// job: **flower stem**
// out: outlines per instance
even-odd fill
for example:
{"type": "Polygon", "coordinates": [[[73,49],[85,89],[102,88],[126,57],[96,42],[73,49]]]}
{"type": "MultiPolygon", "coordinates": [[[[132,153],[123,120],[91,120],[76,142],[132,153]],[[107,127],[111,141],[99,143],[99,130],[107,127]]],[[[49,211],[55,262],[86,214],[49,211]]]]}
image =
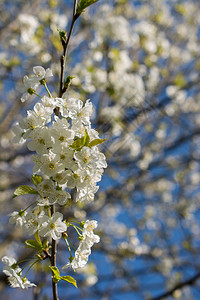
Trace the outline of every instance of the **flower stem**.
{"type": "Polygon", "coordinates": [[[25,211],[30,207],[36,203],[38,202],[36,201],[34,202],[25,208],[23,211],[25,211]]]}
{"type": "MultiPolygon", "coordinates": [[[[38,259],[36,259],[32,264],[31,262],[31,266],[29,263],[30,266],[26,272],[24,277],[26,277],[26,275],[27,275],[29,271],[33,266],[34,265],[38,262],[38,259]]],[[[26,268],[28,266],[27,264],[26,268]]]]}
{"type": "Polygon", "coordinates": [[[79,231],[80,230],[83,231],[83,230],[78,227],[76,225],[73,225],[71,224],[71,225],[76,231],[80,237],[81,235],[79,231]],[[78,230],[79,229],[79,230],[78,230]]]}
{"type": "Polygon", "coordinates": [[[49,97],[52,98],[51,92],[49,90],[47,86],[46,82],[44,82],[44,86],[47,92],[49,97]]]}
{"type": "Polygon", "coordinates": [[[65,241],[67,245],[70,255],[71,257],[72,255],[72,254],[70,246],[66,237],[65,241]]]}
{"type": "Polygon", "coordinates": [[[72,248],[76,251],[76,249],[70,241],[68,238],[68,241],[72,248]]]}
{"type": "Polygon", "coordinates": [[[42,97],[38,94],[35,92],[32,93],[37,96],[41,99],[42,97]]]}

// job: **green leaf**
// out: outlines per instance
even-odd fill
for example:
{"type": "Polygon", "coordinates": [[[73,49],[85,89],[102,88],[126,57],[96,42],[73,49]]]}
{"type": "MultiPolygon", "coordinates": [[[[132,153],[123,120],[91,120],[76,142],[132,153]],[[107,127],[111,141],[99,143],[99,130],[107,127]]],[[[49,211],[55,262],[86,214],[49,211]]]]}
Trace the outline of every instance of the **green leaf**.
{"type": "Polygon", "coordinates": [[[85,129],[85,134],[83,142],[84,146],[88,146],[89,142],[90,142],[90,138],[88,134],[87,129],[85,129]]]}
{"type": "Polygon", "coordinates": [[[51,248],[51,246],[49,246],[49,244],[48,240],[45,240],[43,243],[43,249],[51,248]]]}
{"type": "Polygon", "coordinates": [[[55,266],[50,266],[50,268],[52,271],[54,275],[59,277],[60,275],[60,273],[57,267],[55,266]]]}
{"type": "Polygon", "coordinates": [[[65,81],[64,86],[67,90],[68,89],[70,85],[73,78],[76,78],[72,76],[68,76],[65,81]]]}
{"type": "Polygon", "coordinates": [[[61,279],[60,273],[57,267],[55,266],[49,266],[52,271],[53,275],[52,277],[54,282],[56,283],[60,281],[61,279]]]}
{"type": "Polygon", "coordinates": [[[77,8],[76,14],[79,15],[85,10],[83,9],[85,9],[91,5],[97,2],[99,0],[79,0],[79,2],[77,8]]]}
{"type": "Polygon", "coordinates": [[[38,229],[34,235],[37,242],[39,244],[42,246],[42,244],[39,234],[38,229]]]}
{"type": "Polygon", "coordinates": [[[81,150],[81,149],[83,146],[84,137],[80,138],[78,138],[74,141],[72,145],[69,146],[75,150],[81,150]]]}
{"type": "Polygon", "coordinates": [[[42,177],[38,175],[32,175],[32,176],[31,180],[34,185],[36,186],[40,183],[42,182],[42,177]]]}
{"type": "Polygon", "coordinates": [[[27,247],[27,248],[31,248],[39,251],[42,249],[42,244],[41,244],[34,240],[26,240],[25,243],[27,247]]]}
{"type": "Polygon", "coordinates": [[[107,140],[108,139],[103,139],[97,138],[99,139],[95,139],[91,141],[88,145],[89,148],[90,146],[90,148],[100,144],[107,140]]]}
{"type": "Polygon", "coordinates": [[[62,30],[60,30],[58,29],[61,42],[63,46],[65,45],[67,38],[67,32],[62,30]]]}
{"type": "Polygon", "coordinates": [[[21,195],[30,194],[38,194],[38,192],[32,187],[24,185],[19,186],[16,190],[15,190],[13,198],[14,198],[21,195]]]}
{"type": "Polygon", "coordinates": [[[75,150],[80,151],[84,146],[88,146],[90,141],[90,138],[88,134],[87,130],[85,130],[85,133],[84,137],[78,138],[74,141],[72,145],[69,146],[75,150]]]}
{"type": "Polygon", "coordinates": [[[62,280],[66,281],[72,284],[77,288],[77,284],[75,279],[73,277],[69,276],[62,276],[61,279],[62,280]]]}

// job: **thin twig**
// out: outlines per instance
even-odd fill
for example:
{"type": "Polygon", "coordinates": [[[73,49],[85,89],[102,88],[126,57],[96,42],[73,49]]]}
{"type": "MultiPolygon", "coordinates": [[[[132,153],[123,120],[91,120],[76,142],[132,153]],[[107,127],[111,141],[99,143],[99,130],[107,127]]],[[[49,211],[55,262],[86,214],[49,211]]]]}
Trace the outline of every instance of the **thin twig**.
{"type": "Polygon", "coordinates": [[[69,45],[69,43],[72,33],[74,25],[79,16],[76,14],[77,0],[74,0],[73,14],[72,21],[70,28],[69,35],[68,33],[67,39],[64,45],[63,46],[63,56],[62,54],[60,62],[61,64],[61,71],[60,82],[60,86],[59,97],[62,97],[63,93],[64,75],[65,66],[67,50],[69,45]]]}

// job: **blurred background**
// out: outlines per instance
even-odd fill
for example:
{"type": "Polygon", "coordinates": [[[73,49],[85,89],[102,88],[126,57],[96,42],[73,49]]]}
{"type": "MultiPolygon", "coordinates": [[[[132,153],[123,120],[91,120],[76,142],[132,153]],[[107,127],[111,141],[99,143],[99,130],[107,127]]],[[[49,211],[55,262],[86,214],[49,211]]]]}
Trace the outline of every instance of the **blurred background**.
{"type": "MultiPolygon", "coordinates": [[[[90,98],[95,107],[92,124],[107,141],[100,147],[106,156],[108,165],[93,203],[77,206],[72,206],[69,211],[64,211],[66,217],[73,216],[79,220],[96,219],[100,223],[97,231],[102,241],[94,247],[87,266],[76,273],[69,270],[68,274],[77,278],[78,290],[66,283],[59,283],[59,299],[116,300],[200,299],[200,108],[200,0],[181,1],[177,0],[100,0],[81,16],[76,24],[70,44],[65,75],[75,76],[65,98],[76,97],[84,101],[90,98]]],[[[25,206],[32,198],[19,197],[12,199],[13,192],[20,184],[30,184],[33,165],[31,159],[32,154],[25,146],[13,144],[11,127],[26,114],[27,109],[31,109],[37,100],[33,95],[25,104],[20,101],[21,94],[20,87],[24,75],[31,75],[33,67],[39,65],[53,70],[54,78],[48,82],[48,86],[54,96],[58,96],[60,67],[59,59],[62,53],[62,46],[59,39],[58,29],[69,31],[74,1],[66,0],[0,0],[0,256],[11,255],[19,259],[31,257],[31,251],[21,246],[26,237],[20,229],[10,224],[8,214],[25,206]]],[[[9,288],[5,275],[0,274],[0,299],[15,299],[46,300],[51,299],[51,280],[47,265],[43,262],[28,276],[39,287],[23,291],[9,288]]],[[[67,263],[68,254],[60,241],[59,246],[58,265],[67,263]]]]}

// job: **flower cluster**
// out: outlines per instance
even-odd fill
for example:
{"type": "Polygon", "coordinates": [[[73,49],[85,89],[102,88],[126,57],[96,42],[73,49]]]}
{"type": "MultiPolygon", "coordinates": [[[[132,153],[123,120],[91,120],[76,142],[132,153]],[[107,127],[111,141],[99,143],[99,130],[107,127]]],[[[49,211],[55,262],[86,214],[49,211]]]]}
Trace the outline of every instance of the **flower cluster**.
{"type": "Polygon", "coordinates": [[[70,266],[71,267],[74,269],[81,268],[85,266],[88,260],[88,258],[91,253],[91,247],[92,247],[94,243],[98,243],[100,239],[98,235],[94,234],[93,231],[97,226],[97,221],[92,220],[92,221],[87,220],[84,225],[84,226],[82,234],[82,238],[76,251],[75,252],[75,256],[72,260],[71,263],[67,263],[63,268],[64,269],[70,266]]]}
{"type": "Polygon", "coordinates": [[[6,256],[5,255],[2,259],[2,261],[5,265],[4,269],[3,267],[3,272],[8,276],[8,280],[11,286],[12,287],[14,288],[19,287],[23,289],[26,288],[36,286],[34,283],[32,283],[24,277],[21,276],[22,269],[16,264],[16,260],[14,258],[10,258],[6,256]]]}
{"type": "MultiPolygon", "coordinates": [[[[33,158],[35,165],[33,171],[36,173],[40,172],[46,180],[38,185],[38,191],[40,195],[40,203],[49,204],[57,203],[64,205],[70,196],[67,192],[56,190],[55,186],[61,186],[70,189],[76,188],[76,201],[92,201],[98,188],[95,184],[100,181],[103,170],[107,166],[104,154],[102,154],[96,146],[104,141],[99,139],[98,132],[91,128],[90,118],[92,114],[92,104],[88,99],[84,106],[81,100],[72,98],[70,99],[54,98],[45,96],[41,98],[41,102],[36,103],[33,109],[27,112],[27,117],[21,120],[13,129],[15,136],[14,140],[21,143],[28,141],[28,149],[37,153],[33,158]],[[54,114],[55,107],[59,107],[61,119],[54,114]]],[[[29,79],[30,85],[35,88],[44,78],[52,72],[48,69],[45,71],[41,66],[33,68],[35,75],[29,79]]]]}
{"type": "MultiPolygon", "coordinates": [[[[71,197],[70,190],[73,190],[73,200],[78,201],[90,201],[94,199],[94,195],[98,189],[97,182],[101,181],[101,176],[104,170],[107,166],[104,154],[99,151],[98,147],[104,140],[99,138],[98,132],[91,128],[90,118],[92,114],[93,108],[91,103],[88,99],[84,105],[81,100],[73,98],[69,99],[57,98],[53,98],[46,84],[46,78],[53,75],[50,69],[45,70],[43,67],[38,66],[33,68],[34,75],[30,77],[24,76],[25,93],[22,97],[22,101],[26,100],[28,96],[34,94],[40,97],[41,101],[35,104],[32,110],[28,110],[27,117],[23,118],[13,128],[15,142],[23,143],[27,142],[27,146],[30,151],[36,152],[32,158],[34,164],[32,180],[36,188],[28,186],[21,186],[15,191],[14,196],[29,194],[35,194],[35,202],[19,212],[15,211],[10,214],[10,223],[14,223],[24,229],[31,235],[35,235],[36,240],[28,240],[25,242],[28,247],[38,250],[38,258],[35,263],[42,259],[50,257],[49,250],[49,243],[51,239],[58,240],[63,237],[67,244],[70,254],[70,262],[64,266],[70,266],[74,269],[82,267],[86,264],[91,251],[93,244],[99,242],[100,238],[93,233],[93,229],[97,227],[97,222],[93,220],[80,223],[82,228],[67,222],[64,218],[63,214],[59,212],[55,212],[51,210],[52,206],[57,207],[65,205],[71,197]],[[71,245],[70,238],[66,233],[68,226],[72,226],[78,233],[80,241],[74,258],[69,245],[71,245]],[[39,85],[43,85],[46,89],[48,96],[40,96],[36,94],[36,90],[39,85]],[[41,238],[48,239],[42,243],[41,238]],[[45,252],[45,258],[40,254],[45,252]]],[[[9,280],[12,287],[25,287],[34,286],[28,281],[20,277],[21,269],[12,267],[17,264],[11,259],[2,259],[7,265],[4,269],[4,273],[9,276],[9,280]]]]}
{"type": "Polygon", "coordinates": [[[35,66],[33,69],[34,76],[33,74],[30,78],[26,75],[23,80],[24,86],[21,90],[26,92],[22,95],[21,100],[22,102],[26,101],[29,97],[31,95],[36,93],[36,90],[40,84],[45,84],[46,78],[53,76],[51,69],[48,68],[47,70],[40,66],[35,66]]]}
{"type": "Polygon", "coordinates": [[[40,236],[45,237],[54,238],[52,239],[56,240],[61,238],[61,233],[67,231],[67,226],[63,221],[62,223],[63,216],[61,213],[57,212],[55,213],[51,216],[50,217],[46,215],[45,214],[44,210],[35,208],[33,211],[29,211],[28,213],[25,211],[16,212],[16,211],[10,214],[10,223],[12,224],[16,223],[17,226],[21,227],[31,235],[35,234],[38,230],[40,236]]]}

